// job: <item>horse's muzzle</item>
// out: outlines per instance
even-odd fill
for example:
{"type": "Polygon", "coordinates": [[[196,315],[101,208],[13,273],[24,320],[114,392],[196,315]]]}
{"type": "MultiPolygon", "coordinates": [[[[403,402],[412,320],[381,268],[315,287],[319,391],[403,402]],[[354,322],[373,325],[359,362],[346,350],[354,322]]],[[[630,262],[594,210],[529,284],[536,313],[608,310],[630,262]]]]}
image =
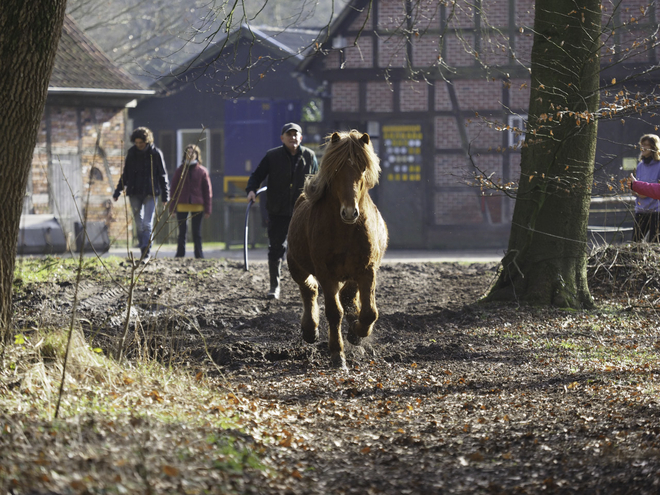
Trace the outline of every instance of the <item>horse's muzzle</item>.
{"type": "Polygon", "coordinates": [[[357,222],[359,215],[359,209],[356,207],[348,207],[342,206],[340,212],[341,218],[343,222],[349,224],[353,224],[357,222]]]}

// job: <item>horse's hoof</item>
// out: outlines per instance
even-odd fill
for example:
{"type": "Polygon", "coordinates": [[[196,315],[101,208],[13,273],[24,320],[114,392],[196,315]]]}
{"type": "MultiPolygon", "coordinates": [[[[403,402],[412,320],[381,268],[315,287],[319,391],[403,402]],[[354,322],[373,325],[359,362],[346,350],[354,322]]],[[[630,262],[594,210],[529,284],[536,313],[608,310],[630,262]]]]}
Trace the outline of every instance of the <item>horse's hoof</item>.
{"type": "Polygon", "coordinates": [[[361,346],[363,338],[359,336],[353,332],[352,328],[349,328],[349,330],[347,334],[347,339],[349,343],[355,346],[361,346]]]}
{"type": "Polygon", "coordinates": [[[318,328],[315,328],[311,330],[307,330],[303,329],[303,339],[308,343],[312,344],[316,342],[318,340],[319,336],[318,328]]]}
{"type": "Polygon", "coordinates": [[[331,363],[333,367],[339,369],[345,370],[349,369],[347,367],[345,358],[343,354],[335,354],[331,356],[331,363]]]}
{"type": "Polygon", "coordinates": [[[359,321],[357,321],[349,327],[349,333],[353,333],[360,339],[366,338],[370,336],[372,332],[373,326],[372,324],[368,325],[363,324],[359,321]]]}

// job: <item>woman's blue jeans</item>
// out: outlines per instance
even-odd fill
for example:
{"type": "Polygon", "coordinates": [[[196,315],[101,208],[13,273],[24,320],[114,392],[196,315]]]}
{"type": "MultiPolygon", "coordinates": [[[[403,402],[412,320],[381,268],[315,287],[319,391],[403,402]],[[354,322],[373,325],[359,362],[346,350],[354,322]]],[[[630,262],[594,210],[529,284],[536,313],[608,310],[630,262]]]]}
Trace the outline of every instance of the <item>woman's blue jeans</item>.
{"type": "Polygon", "coordinates": [[[151,245],[151,237],[153,226],[155,210],[155,198],[151,195],[132,195],[129,198],[137,232],[139,246],[143,255],[149,254],[151,245]]]}

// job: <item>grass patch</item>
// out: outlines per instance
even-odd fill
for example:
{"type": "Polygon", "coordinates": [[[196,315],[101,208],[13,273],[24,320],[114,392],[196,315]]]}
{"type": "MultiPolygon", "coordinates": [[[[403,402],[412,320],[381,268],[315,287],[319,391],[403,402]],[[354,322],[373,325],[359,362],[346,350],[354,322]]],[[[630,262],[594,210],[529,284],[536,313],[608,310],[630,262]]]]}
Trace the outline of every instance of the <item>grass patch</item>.
{"type": "MultiPolygon", "coordinates": [[[[169,369],[154,361],[121,364],[105,356],[102,350],[91,348],[80,330],[73,331],[64,391],[58,420],[53,418],[59,390],[68,331],[61,329],[39,329],[16,334],[13,343],[6,347],[0,371],[0,481],[0,491],[52,493],[232,493],[243,493],[247,477],[268,477],[272,470],[260,458],[261,448],[252,435],[263,436],[259,425],[248,424],[247,406],[231,392],[220,378],[208,378],[202,371],[169,369]]],[[[36,271],[40,278],[47,272],[61,280],[69,280],[68,263],[57,260],[36,271]]]]}
{"type": "MultiPolygon", "coordinates": [[[[14,286],[20,286],[26,284],[52,282],[58,283],[74,281],[79,263],[79,258],[65,258],[49,256],[43,258],[17,258],[14,271],[14,286]]],[[[118,256],[111,256],[104,258],[89,257],[83,259],[83,278],[93,278],[115,272],[125,260],[118,256]]]]}

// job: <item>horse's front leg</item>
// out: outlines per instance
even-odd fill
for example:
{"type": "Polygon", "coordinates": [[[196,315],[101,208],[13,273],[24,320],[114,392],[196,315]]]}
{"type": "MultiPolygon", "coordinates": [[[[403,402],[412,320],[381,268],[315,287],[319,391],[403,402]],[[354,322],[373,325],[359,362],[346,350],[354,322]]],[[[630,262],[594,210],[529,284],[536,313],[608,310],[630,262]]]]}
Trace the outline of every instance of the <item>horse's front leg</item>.
{"type": "Polygon", "coordinates": [[[355,322],[349,327],[349,333],[353,333],[360,338],[367,338],[371,333],[375,322],[378,318],[378,312],[375,299],[376,271],[374,268],[366,272],[358,281],[360,301],[360,309],[359,316],[355,322]]]}
{"type": "Polygon", "coordinates": [[[359,314],[359,304],[357,295],[358,291],[358,286],[356,282],[351,280],[344,283],[343,287],[340,289],[339,294],[340,303],[344,311],[344,317],[350,322],[357,319],[359,314]]]}
{"type": "Polygon", "coordinates": [[[326,315],[328,322],[328,345],[331,357],[332,365],[339,368],[346,369],[346,363],[341,332],[341,324],[343,316],[343,310],[339,298],[339,285],[336,281],[331,282],[323,281],[321,283],[325,299],[326,315]]]}
{"type": "Polygon", "coordinates": [[[315,343],[318,339],[319,314],[318,299],[318,284],[314,276],[300,268],[293,259],[289,259],[289,267],[292,277],[299,287],[303,304],[303,313],[301,321],[301,327],[304,340],[308,343],[315,343]]]}
{"type": "Polygon", "coordinates": [[[348,327],[347,340],[353,345],[359,346],[362,339],[354,333],[353,329],[359,317],[360,309],[360,304],[358,300],[358,284],[354,281],[347,281],[340,291],[340,301],[344,311],[344,316],[348,322],[348,327]]]}
{"type": "Polygon", "coordinates": [[[315,343],[318,339],[319,313],[318,301],[318,284],[312,275],[309,275],[305,282],[299,286],[303,302],[304,309],[301,324],[303,339],[308,343],[315,343]]]}

